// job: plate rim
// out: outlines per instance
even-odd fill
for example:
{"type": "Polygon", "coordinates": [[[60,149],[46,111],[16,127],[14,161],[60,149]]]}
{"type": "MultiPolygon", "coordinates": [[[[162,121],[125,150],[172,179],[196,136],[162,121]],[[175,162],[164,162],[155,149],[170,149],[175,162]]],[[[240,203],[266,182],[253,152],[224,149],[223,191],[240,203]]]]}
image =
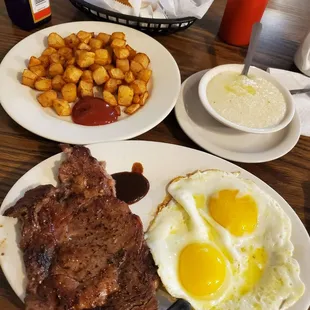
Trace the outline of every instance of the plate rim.
{"type": "MultiPolygon", "coordinates": [[[[112,131],[114,132],[118,131],[115,137],[106,138],[104,130],[100,135],[100,138],[95,139],[91,137],[91,133],[89,133],[87,138],[78,138],[72,133],[69,139],[62,139],[61,134],[55,134],[46,131],[42,133],[34,128],[32,128],[23,121],[22,117],[18,117],[18,113],[12,113],[4,87],[0,85],[0,104],[5,111],[13,121],[28,131],[43,138],[58,142],[82,145],[83,144],[90,144],[117,141],[130,139],[138,136],[152,129],[162,122],[169,114],[173,109],[177,101],[181,87],[181,74],[177,63],[170,51],[162,44],[152,37],[135,29],[122,25],[115,24],[110,22],[92,21],[77,21],[54,25],[39,30],[24,38],[12,47],[6,54],[2,60],[0,66],[0,76],[2,76],[8,67],[2,67],[9,61],[12,52],[22,47],[26,40],[33,39],[39,33],[56,31],[61,31],[61,27],[65,30],[67,26],[71,27],[73,25],[80,26],[92,24],[102,26],[104,29],[104,25],[115,28],[115,31],[127,30],[137,35],[142,39],[150,40],[160,47],[166,54],[170,64],[174,68],[175,90],[172,100],[167,101],[165,108],[155,117],[148,117],[148,121],[147,124],[141,125],[136,129],[129,131],[124,130],[121,132],[117,127],[112,131]]],[[[101,126],[85,126],[74,124],[80,127],[85,127],[86,129],[90,127],[95,128],[112,125],[116,126],[123,121],[129,121],[131,117],[137,116],[135,115],[115,123],[101,126]]],[[[55,125],[68,122],[58,118],[53,118],[52,125],[55,125]]],[[[125,128],[135,128],[135,126],[128,126],[125,128]]],[[[52,124],[46,124],[45,127],[46,127],[52,124]]],[[[74,133],[74,128],[78,128],[72,126],[74,133]]]]}
{"type": "MultiPolygon", "coordinates": [[[[159,145],[164,148],[169,148],[183,150],[186,152],[197,153],[206,158],[206,162],[211,158],[221,164],[227,164],[233,169],[241,172],[243,178],[252,180],[254,182],[263,190],[280,204],[281,209],[285,204],[289,211],[283,210],[291,220],[293,219],[299,223],[295,226],[294,230],[300,234],[305,235],[305,239],[310,250],[310,237],[305,226],[295,211],[285,199],[275,190],[269,185],[261,179],[245,169],[237,165],[215,155],[207,153],[203,151],[184,146],[162,142],[139,140],[132,140],[128,141],[114,141],[103,143],[85,145],[92,153],[94,148],[113,147],[113,144],[121,146],[125,144],[132,148],[141,145],[146,148],[150,145],[154,146],[159,145]]],[[[40,166],[46,164],[47,161],[52,161],[53,164],[64,152],[60,152],[49,157],[35,165],[18,179],[7,193],[0,207],[0,214],[2,216],[7,198],[14,189],[19,187],[19,183],[36,169],[40,166]]],[[[6,269],[2,270],[13,291],[17,294],[11,284],[10,277],[7,276],[8,273],[6,269]]],[[[310,307],[310,295],[308,294],[307,302],[310,307]]],[[[304,297],[307,293],[307,286],[304,295],[304,297]]],[[[2,263],[0,259],[0,266],[2,267],[2,263]]],[[[21,296],[17,295],[22,301],[21,296]]]]}
{"type": "MultiPolygon", "coordinates": [[[[273,156],[266,154],[263,156],[259,155],[253,156],[249,159],[248,154],[241,152],[231,151],[227,151],[219,147],[215,146],[206,139],[200,139],[200,136],[192,133],[193,129],[192,125],[188,121],[184,122],[180,119],[182,118],[181,114],[184,115],[182,110],[184,101],[182,97],[183,91],[186,84],[189,80],[200,74],[204,74],[206,72],[211,69],[207,69],[196,72],[183,81],[181,87],[180,94],[176,103],[174,111],[177,121],[179,125],[187,136],[195,143],[202,148],[208,152],[210,152],[214,155],[220,157],[224,159],[242,163],[259,163],[268,162],[280,158],[288,153],[295,147],[299,140],[301,131],[300,120],[297,112],[295,113],[293,118],[291,122],[288,126],[292,126],[293,121],[297,124],[297,129],[295,132],[295,137],[289,147],[282,151],[280,151],[273,156]]],[[[189,116],[185,112],[187,119],[189,116]]],[[[257,154],[262,154],[261,152],[257,154]]]]}

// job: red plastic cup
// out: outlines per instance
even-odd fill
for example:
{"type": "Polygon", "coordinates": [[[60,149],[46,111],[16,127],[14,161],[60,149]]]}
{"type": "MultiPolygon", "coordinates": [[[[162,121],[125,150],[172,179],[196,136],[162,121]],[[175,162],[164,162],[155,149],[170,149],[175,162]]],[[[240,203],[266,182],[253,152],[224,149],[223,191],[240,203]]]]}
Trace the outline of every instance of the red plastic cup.
{"type": "Polygon", "coordinates": [[[220,27],[219,36],[222,40],[229,44],[239,46],[245,46],[249,44],[253,23],[260,22],[268,2],[268,0],[227,0],[227,3],[220,27]]]}

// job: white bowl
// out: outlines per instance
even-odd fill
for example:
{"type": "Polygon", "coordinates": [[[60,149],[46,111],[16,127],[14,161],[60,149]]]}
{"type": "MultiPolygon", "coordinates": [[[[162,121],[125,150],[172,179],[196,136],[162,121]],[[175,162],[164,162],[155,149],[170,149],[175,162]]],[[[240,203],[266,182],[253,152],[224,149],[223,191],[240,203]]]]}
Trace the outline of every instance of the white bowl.
{"type": "Polygon", "coordinates": [[[278,82],[275,78],[265,71],[252,66],[250,68],[249,73],[267,80],[277,87],[284,97],[286,104],[286,112],[284,117],[280,123],[274,126],[269,127],[265,128],[252,128],[236,124],[230,121],[223,117],[216,111],[213,108],[209,102],[207,96],[207,86],[211,79],[220,73],[229,71],[241,73],[243,68],[243,64],[228,64],[218,66],[211,69],[204,74],[200,81],[198,89],[200,99],[205,109],[216,119],[222,123],[228,126],[236,129],[241,131],[253,133],[270,133],[278,131],[286,127],[290,123],[293,118],[295,112],[295,108],[292,96],[288,90],[278,82]]]}

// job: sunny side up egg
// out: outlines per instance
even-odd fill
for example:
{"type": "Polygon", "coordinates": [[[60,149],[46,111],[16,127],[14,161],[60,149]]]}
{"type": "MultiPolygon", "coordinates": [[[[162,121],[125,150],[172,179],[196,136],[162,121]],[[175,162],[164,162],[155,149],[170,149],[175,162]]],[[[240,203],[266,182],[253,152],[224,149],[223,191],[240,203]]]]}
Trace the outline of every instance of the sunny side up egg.
{"type": "Polygon", "coordinates": [[[158,273],[166,289],[173,297],[182,298],[190,302],[194,309],[231,310],[235,309],[242,310],[256,309],[260,310],[287,309],[297,301],[304,293],[304,286],[299,276],[300,271],[298,263],[292,256],[294,248],[290,240],[291,234],[291,222],[278,203],[251,181],[240,178],[238,173],[229,173],[216,170],[209,170],[202,172],[198,171],[188,176],[175,179],[167,188],[171,198],[169,202],[164,204],[151,224],[146,236],[147,241],[158,269],[158,273]]]}

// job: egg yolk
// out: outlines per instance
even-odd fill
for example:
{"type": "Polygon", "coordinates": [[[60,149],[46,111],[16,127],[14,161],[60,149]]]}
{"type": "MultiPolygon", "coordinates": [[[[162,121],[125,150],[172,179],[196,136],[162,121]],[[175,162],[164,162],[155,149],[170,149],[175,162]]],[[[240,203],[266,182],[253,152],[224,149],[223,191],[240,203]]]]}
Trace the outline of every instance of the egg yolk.
{"type": "Polygon", "coordinates": [[[245,283],[243,287],[241,289],[241,294],[245,294],[253,289],[257,282],[261,279],[267,260],[267,254],[263,248],[258,248],[248,258],[248,265],[243,275],[244,280],[245,278],[245,283]]]}
{"type": "Polygon", "coordinates": [[[217,196],[211,197],[208,205],[210,214],[215,221],[225,228],[232,234],[236,236],[241,236],[246,233],[250,233],[254,231],[257,225],[258,213],[256,203],[253,198],[249,195],[245,195],[241,197],[237,197],[239,190],[221,190],[217,196]]]}
{"type": "Polygon", "coordinates": [[[179,255],[179,278],[180,282],[186,291],[191,295],[198,297],[207,297],[217,291],[222,285],[225,279],[226,273],[226,267],[223,255],[215,248],[208,244],[195,243],[186,246],[179,255]]]}

